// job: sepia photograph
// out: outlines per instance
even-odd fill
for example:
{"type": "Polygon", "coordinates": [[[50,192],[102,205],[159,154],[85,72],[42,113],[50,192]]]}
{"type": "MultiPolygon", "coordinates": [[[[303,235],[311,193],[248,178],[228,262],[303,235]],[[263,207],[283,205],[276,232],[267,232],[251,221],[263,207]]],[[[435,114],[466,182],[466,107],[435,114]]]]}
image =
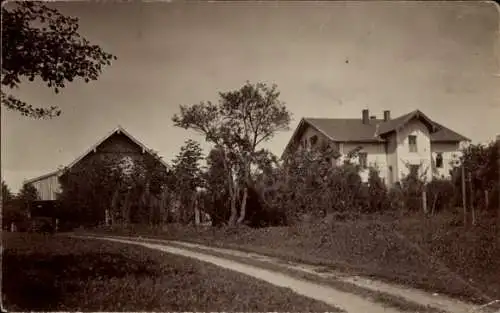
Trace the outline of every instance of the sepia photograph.
{"type": "Polygon", "coordinates": [[[328,312],[361,313],[500,313],[500,6],[497,1],[93,1],[9,1],[2,1],[1,18],[1,289],[2,312],[328,312]]]}

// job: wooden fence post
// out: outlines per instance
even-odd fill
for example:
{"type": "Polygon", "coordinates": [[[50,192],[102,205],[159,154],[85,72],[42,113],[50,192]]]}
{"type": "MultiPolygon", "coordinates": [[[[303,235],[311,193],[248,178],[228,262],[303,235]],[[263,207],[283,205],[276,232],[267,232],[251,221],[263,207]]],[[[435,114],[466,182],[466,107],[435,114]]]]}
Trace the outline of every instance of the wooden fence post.
{"type": "Polygon", "coordinates": [[[469,190],[470,194],[469,198],[471,211],[472,219],[472,225],[475,226],[476,224],[476,215],[474,203],[473,189],[472,182],[472,176],[470,172],[468,174],[469,190]]]}
{"type": "Polygon", "coordinates": [[[498,218],[498,223],[500,226],[500,133],[498,136],[497,134],[496,140],[498,152],[498,159],[497,159],[499,171],[498,186],[497,184],[498,192],[498,213],[497,212],[498,218]]]}
{"type": "Polygon", "coordinates": [[[425,188],[422,192],[422,202],[424,214],[426,214],[427,216],[428,212],[427,205],[427,199],[426,192],[425,188]]]}
{"type": "Polygon", "coordinates": [[[484,190],[485,206],[485,208],[488,212],[489,208],[489,194],[488,190],[484,190]]]}
{"type": "Polygon", "coordinates": [[[461,169],[461,176],[462,194],[462,200],[464,215],[464,226],[468,225],[467,224],[467,215],[466,198],[466,194],[465,175],[465,170],[464,165],[462,162],[461,169]]]}

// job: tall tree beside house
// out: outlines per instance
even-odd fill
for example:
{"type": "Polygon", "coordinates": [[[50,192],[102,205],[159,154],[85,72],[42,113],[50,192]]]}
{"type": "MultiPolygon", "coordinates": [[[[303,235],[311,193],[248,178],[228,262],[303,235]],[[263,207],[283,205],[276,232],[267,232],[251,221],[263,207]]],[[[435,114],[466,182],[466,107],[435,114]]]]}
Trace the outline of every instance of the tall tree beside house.
{"type": "Polygon", "coordinates": [[[21,199],[26,202],[30,202],[38,200],[39,196],[37,189],[31,184],[24,184],[20,190],[18,194],[18,198],[21,199]]]}
{"type": "Polygon", "coordinates": [[[3,181],[1,182],[2,194],[2,223],[4,228],[7,229],[10,227],[11,223],[17,223],[21,222],[26,219],[27,213],[20,198],[15,196],[11,191],[8,185],[3,181]]]}
{"type": "Polygon", "coordinates": [[[14,196],[9,187],[5,182],[5,181],[2,180],[1,184],[2,194],[2,202],[5,203],[9,202],[9,201],[13,200],[14,196]]]}
{"type": "MultiPolygon", "coordinates": [[[[26,1],[8,3],[2,6],[2,18],[1,22],[2,32],[2,87],[12,88],[18,88],[24,79],[31,81],[41,79],[46,85],[57,93],[69,83],[78,78],[82,79],[86,82],[97,80],[104,66],[110,65],[115,56],[104,51],[101,47],[92,44],[78,32],[78,18],[64,16],[55,9],[48,7],[40,2],[26,1]]],[[[44,118],[58,116],[62,111],[55,106],[45,107],[36,107],[6,93],[2,88],[1,95],[2,103],[6,108],[17,111],[23,115],[36,118],[44,118]]]]}
{"type": "Polygon", "coordinates": [[[334,147],[327,145],[321,145],[314,149],[298,149],[295,153],[286,154],[280,165],[269,172],[264,179],[265,183],[263,198],[266,205],[273,207],[275,212],[286,212],[286,220],[289,224],[301,219],[306,215],[313,218],[323,218],[333,213],[349,214],[363,210],[364,202],[360,201],[360,193],[362,185],[358,167],[350,162],[336,166],[332,166],[333,160],[338,158],[339,154],[334,147]]]}
{"type": "Polygon", "coordinates": [[[27,211],[26,212],[26,213],[31,212],[30,204],[34,201],[38,200],[39,199],[39,195],[37,189],[31,184],[24,184],[20,190],[17,196],[17,198],[22,206],[23,210],[27,211]]]}
{"type": "Polygon", "coordinates": [[[288,130],[291,116],[285,105],[279,98],[280,94],[276,85],[268,86],[263,83],[254,84],[247,82],[239,90],[219,93],[220,99],[218,104],[209,102],[180,107],[180,114],[173,117],[174,125],[180,127],[193,130],[204,135],[207,141],[220,148],[224,155],[224,165],[229,187],[231,202],[231,214],[229,220],[230,225],[242,223],[246,215],[246,203],[251,177],[251,166],[255,161],[259,145],[269,140],[279,131],[288,130]],[[239,193],[237,189],[238,185],[233,180],[236,173],[241,173],[243,178],[242,197],[239,213],[236,207],[236,200],[239,193]]]}
{"type": "Polygon", "coordinates": [[[498,160],[500,157],[498,150],[498,142],[491,142],[487,144],[472,144],[463,149],[459,161],[459,165],[454,167],[453,172],[454,182],[457,187],[459,198],[463,197],[460,186],[462,179],[462,171],[460,166],[463,164],[466,177],[467,188],[466,195],[468,206],[472,205],[477,208],[482,209],[483,213],[487,212],[486,210],[490,209],[490,212],[497,212],[498,204],[498,195],[500,182],[498,180],[500,168],[499,170],[498,160]],[[470,172],[471,182],[468,178],[470,172]],[[472,189],[473,194],[469,194],[472,189]],[[486,206],[488,203],[488,209],[486,206]]]}
{"type": "Polygon", "coordinates": [[[180,203],[180,218],[182,223],[188,223],[194,215],[195,205],[194,200],[197,193],[197,188],[202,187],[201,167],[200,163],[203,158],[202,150],[199,144],[195,141],[188,139],[182,147],[179,153],[172,162],[172,172],[176,182],[175,185],[175,191],[180,203]]]}
{"type": "Polygon", "coordinates": [[[140,179],[138,183],[142,191],[140,199],[140,206],[143,210],[149,224],[158,224],[164,221],[169,213],[170,208],[168,204],[169,199],[175,185],[173,179],[172,172],[170,168],[165,169],[165,166],[160,162],[160,158],[156,152],[150,150],[150,154],[146,154],[136,162],[135,171],[135,176],[140,179]]]}
{"type": "Polygon", "coordinates": [[[231,213],[228,180],[226,176],[226,171],[224,167],[224,153],[221,148],[212,148],[206,158],[207,167],[202,174],[202,178],[203,186],[206,191],[202,196],[203,207],[205,212],[210,215],[213,226],[219,226],[228,221],[231,213]]]}

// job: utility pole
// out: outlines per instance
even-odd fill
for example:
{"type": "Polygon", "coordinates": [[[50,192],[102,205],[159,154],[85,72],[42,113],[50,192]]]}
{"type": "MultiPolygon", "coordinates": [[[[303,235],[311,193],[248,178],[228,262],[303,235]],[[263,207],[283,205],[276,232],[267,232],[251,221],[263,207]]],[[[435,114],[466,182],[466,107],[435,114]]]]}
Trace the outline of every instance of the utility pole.
{"type": "Polygon", "coordinates": [[[498,211],[497,216],[498,214],[498,222],[500,226],[500,134],[496,136],[496,140],[498,152],[497,157],[498,166],[498,170],[499,174],[497,187],[498,189],[498,211]]]}
{"type": "Polygon", "coordinates": [[[463,162],[462,160],[461,169],[461,174],[462,192],[462,201],[464,213],[464,226],[468,225],[467,224],[467,217],[466,198],[466,193],[465,174],[465,167],[463,162]]]}

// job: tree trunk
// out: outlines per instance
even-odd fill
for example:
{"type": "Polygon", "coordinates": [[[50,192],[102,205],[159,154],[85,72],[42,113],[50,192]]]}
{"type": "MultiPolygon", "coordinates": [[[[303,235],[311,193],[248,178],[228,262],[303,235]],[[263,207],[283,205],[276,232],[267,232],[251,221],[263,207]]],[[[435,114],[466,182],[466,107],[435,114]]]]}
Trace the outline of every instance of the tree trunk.
{"type": "Polygon", "coordinates": [[[195,217],[195,224],[196,226],[200,225],[200,211],[198,205],[198,201],[197,194],[195,191],[194,196],[193,202],[195,217]]]}
{"type": "Polygon", "coordinates": [[[488,213],[489,207],[489,193],[487,189],[484,190],[485,205],[485,209],[488,213]]]}
{"type": "Polygon", "coordinates": [[[424,214],[426,215],[428,214],[427,201],[427,197],[426,192],[424,189],[422,192],[422,203],[424,214]]]}
{"type": "Polygon", "coordinates": [[[240,215],[237,221],[237,224],[241,224],[244,220],[246,215],[246,207],[248,195],[248,188],[249,187],[245,186],[243,191],[243,195],[240,212],[240,215]]]}
{"type": "Polygon", "coordinates": [[[233,226],[236,224],[238,211],[237,212],[236,203],[236,191],[234,187],[236,187],[231,183],[233,182],[229,182],[229,186],[230,202],[231,214],[228,223],[229,226],[233,226]]]}
{"type": "Polygon", "coordinates": [[[461,176],[462,194],[462,202],[464,214],[464,226],[467,226],[467,214],[466,195],[466,190],[465,175],[465,171],[464,164],[462,164],[461,167],[461,176]]]}
{"type": "Polygon", "coordinates": [[[248,196],[248,188],[250,185],[251,178],[250,175],[250,160],[246,158],[243,159],[244,163],[244,177],[245,183],[243,191],[243,195],[240,210],[240,215],[237,221],[237,224],[241,224],[244,220],[246,216],[246,208],[248,196]]]}
{"type": "Polygon", "coordinates": [[[232,170],[228,163],[226,152],[227,151],[223,150],[223,162],[224,168],[228,177],[227,176],[228,182],[228,188],[230,199],[230,206],[231,212],[230,217],[228,223],[229,226],[234,226],[236,222],[237,218],[237,214],[238,214],[236,206],[236,198],[237,194],[235,190],[235,187],[232,175],[232,170]]]}
{"type": "Polygon", "coordinates": [[[436,211],[435,213],[436,204],[439,196],[439,194],[438,192],[435,196],[433,203],[431,214],[431,215],[435,215],[436,211]]]}
{"type": "Polygon", "coordinates": [[[469,173],[469,180],[468,178],[469,183],[470,197],[469,195],[470,201],[471,212],[472,218],[472,225],[475,226],[476,224],[476,213],[474,203],[475,196],[474,198],[473,191],[474,193],[472,182],[472,176],[470,172],[469,173]]]}

